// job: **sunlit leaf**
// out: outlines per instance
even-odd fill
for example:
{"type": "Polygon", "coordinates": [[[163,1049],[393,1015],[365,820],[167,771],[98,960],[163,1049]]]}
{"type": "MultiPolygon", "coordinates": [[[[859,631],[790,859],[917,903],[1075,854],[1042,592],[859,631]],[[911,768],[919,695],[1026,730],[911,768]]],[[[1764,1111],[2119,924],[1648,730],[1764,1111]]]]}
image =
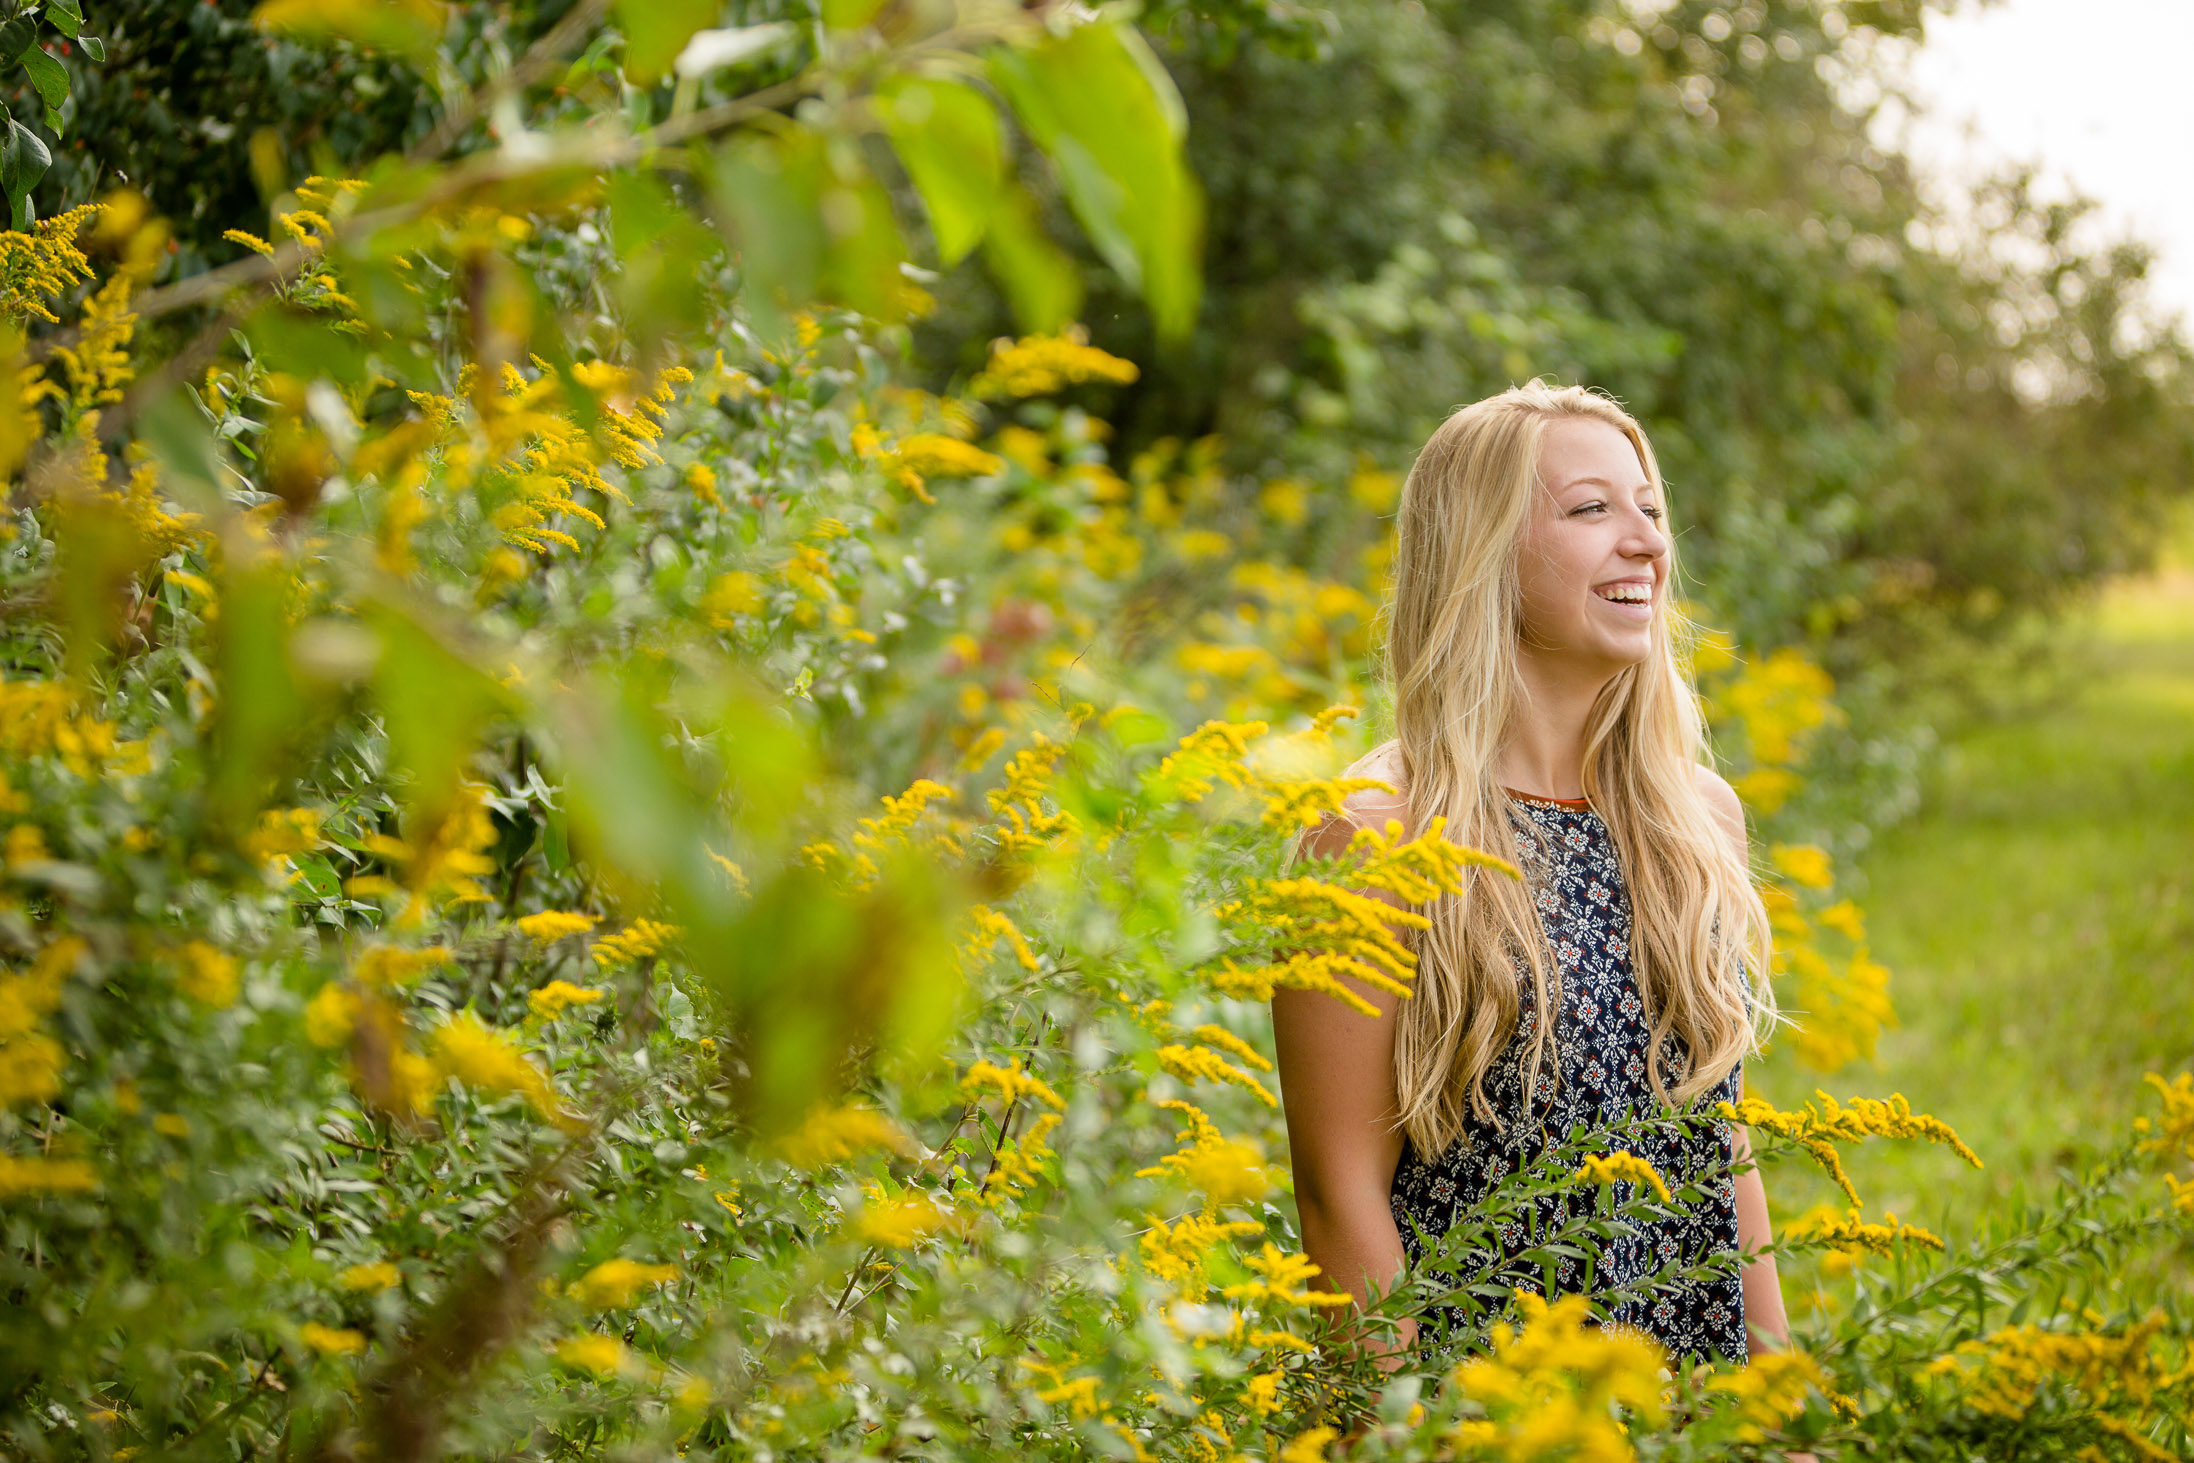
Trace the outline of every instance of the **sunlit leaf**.
{"type": "Polygon", "coordinates": [[[639,86],[651,85],[665,75],[696,33],[713,24],[720,17],[721,0],[617,0],[616,18],[626,37],[624,67],[627,77],[639,86]]]}
{"type": "Polygon", "coordinates": [[[1197,307],[1202,227],[1202,196],[1187,167],[1182,146],[1185,124],[1178,93],[1142,40],[1128,26],[1096,22],[1030,45],[997,48],[990,72],[1010,98],[1026,130],[1057,166],[1068,200],[1104,259],[1148,301],[1160,334],[1177,337],[1191,326],[1197,307]]]}
{"type": "Polygon", "coordinates": [[[990,101],[972,87],[942,79],[898,77],[879,89],[878,97],[887,130],[902,164],[923,198],[941,259],[948,265],[957,263],[979,241],[1000,196],[1004,170],[1004,156],[998,119],[990,101]]]}

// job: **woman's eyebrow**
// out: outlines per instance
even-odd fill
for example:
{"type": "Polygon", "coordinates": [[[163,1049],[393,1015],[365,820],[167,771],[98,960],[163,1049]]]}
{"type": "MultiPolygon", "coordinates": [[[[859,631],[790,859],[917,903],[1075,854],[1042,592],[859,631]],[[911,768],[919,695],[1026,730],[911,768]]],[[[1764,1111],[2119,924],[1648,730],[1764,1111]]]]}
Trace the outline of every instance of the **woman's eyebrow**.
{"type": "MultiPolygon", "coordinates": [[[[1558,494],[1565,493],[1581,487],[1596,487],[1606,491],[1619,491],[1610,480],[1595,476],[1587,476],[1571,480],[1554,491],[1558,494]]],[[[1632,487],[1631,492],[1654,491],[1654,485],[1647,481],[1641,481],[1632,487]]]]}

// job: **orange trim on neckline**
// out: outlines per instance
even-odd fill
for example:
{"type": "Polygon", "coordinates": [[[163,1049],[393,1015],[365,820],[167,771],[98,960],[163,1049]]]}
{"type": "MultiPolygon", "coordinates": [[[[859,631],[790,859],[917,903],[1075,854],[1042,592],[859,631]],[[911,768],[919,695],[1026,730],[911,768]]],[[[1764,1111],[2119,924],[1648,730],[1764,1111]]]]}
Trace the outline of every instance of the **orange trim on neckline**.
{"type": "Polygon", "coordinates": [[[1529,794],[1503,787],[1503,791],[1510,797],[1522,801],[1549,804],[1579,810],[1590,810],[1591,806],[1589,799],[1585,798],[1569,799],[1555,798],[1529,794]]]}

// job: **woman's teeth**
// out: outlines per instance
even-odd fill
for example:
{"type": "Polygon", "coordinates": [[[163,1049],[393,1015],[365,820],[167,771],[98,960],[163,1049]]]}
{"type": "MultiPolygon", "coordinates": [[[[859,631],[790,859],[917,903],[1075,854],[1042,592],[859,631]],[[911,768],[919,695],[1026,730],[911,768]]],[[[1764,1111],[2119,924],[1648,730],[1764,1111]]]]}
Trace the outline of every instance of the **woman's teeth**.
{"type": "Polygon", "coordinates": [[[1652,591],[1649,585],[1618,585],[1600,589],[1595,592],[1604,599],[1619,603],[1645,604],[1650,602],[1652,591]]]}

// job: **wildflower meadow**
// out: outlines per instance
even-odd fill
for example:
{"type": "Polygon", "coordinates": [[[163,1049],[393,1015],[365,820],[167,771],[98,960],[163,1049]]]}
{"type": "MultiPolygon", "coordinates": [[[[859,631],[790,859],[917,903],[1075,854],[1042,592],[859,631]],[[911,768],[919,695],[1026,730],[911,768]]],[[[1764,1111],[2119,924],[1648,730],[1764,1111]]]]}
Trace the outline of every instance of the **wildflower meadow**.
{"type": "MultiPolygon", "coordinates": [[[[2143,1117],[2095,1139],[2054,1187],[1947,1239],[1877,1210],[1844,1172],[1853,1145],[1934,1144],[1976,1169],[1989,1158],[1864,1072],[1896,1006],[1818,792],[1860,705],[1818,646],[1698,602],[1694,663],[1728,773],[1748,803],[1777,942],[1778,1075],[1736,1108],[1770,1174],[1821,1173],[1838,1202],[1778,1218],[1796,1345],[1739,1369],[1676,1369],[1646,1342],[1590,1324],[1612,1292],[1541,1297],[1628,1217],[1687,1202],[1613,1133],[1576,1131],[1511,1178],[1382,1303],[1352,1321],[1298,1247],[1264,1001],[1281,986],[1408,1000],[1414,960],[1369,887],[1421,904],[1493,860],[1429,830],[1368,829],[1343,861],[1290,859],[1291,841],[1363,785],[1338,776],[1376,736],[1374,648],[1398,466],[1360,452],[1323,474],[1245,469],[1220,436],[1136,436],[1110,416],[1192,330],[1211,268],[1182,92],[1132,16],[1084,7],[642,4],[548,6],[518,43],[496,7],[379,0],[257,6],[253,33],[348,78],[412,66],[436,96],[406,144],[324,173],[287,172],[275,140],[261,217],[207,222],[132,179],[41,215],[37,186],[101,91],[95,9],[42,0],[0,26],[38,89],[53,147],[18,115],[2,163],[17,227],[1,236],[0,641],[0,1451],[31,1459],[552,1457],[1310,1463],[1389,1459],[1831,1458],[2149,1460],[2194,1456],[2194,1072],[2125,1073],[2143,1117]],[[967,260],[1012,319],[944,374],[920,366],[967,260]],[[1387,1374],[1354,1342],[1432,1304],[1455,1317],[1449,1348],[1387,1374]],[[1151,360],[1095,344],[1092,268],[1145,312],[1151,360]],[[1489,1238],[1568,1197],[1515,1259],[1489,1238]]],[[[1283,55],[1291,11],[1245,5],[1178,14],[1283,55]]]]}

